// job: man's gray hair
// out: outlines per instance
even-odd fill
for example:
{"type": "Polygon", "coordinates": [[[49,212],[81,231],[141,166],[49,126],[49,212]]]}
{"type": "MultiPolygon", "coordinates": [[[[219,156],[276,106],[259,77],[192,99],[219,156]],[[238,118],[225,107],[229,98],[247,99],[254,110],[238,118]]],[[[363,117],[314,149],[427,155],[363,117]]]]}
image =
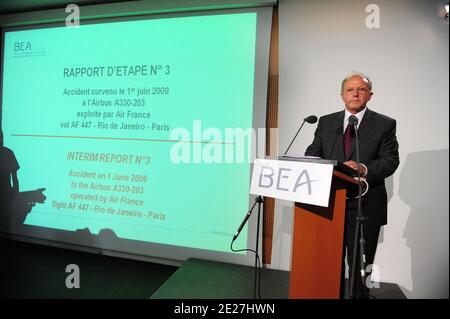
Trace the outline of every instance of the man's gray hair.
{"type": "Polygon", "coordinates": [[[360,77],[364,80],[367,81],[368,86],[370,91],[372,91],[372,82],[369,78],[369,77],[364,74],[360,73],[353,73],[344,78],[341,84],[341,92],[343,92],[344,86],[346,81],[353,77],[360,77]]]}

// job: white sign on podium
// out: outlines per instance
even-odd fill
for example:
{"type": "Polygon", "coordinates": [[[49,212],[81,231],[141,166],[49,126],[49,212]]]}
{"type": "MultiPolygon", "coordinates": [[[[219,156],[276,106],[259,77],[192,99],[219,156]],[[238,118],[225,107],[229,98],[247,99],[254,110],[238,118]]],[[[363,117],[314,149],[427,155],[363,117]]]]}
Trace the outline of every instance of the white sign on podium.
{"type": "Polygon", "coordinates": [[[254,164],[251,182],[250,193],[263,196],[276,198],[315,205],[319,206],[328,207],[333,170],[333,164],[328,164],[300,161],[275,160],[267,159],[256,159],[254,164]]]}

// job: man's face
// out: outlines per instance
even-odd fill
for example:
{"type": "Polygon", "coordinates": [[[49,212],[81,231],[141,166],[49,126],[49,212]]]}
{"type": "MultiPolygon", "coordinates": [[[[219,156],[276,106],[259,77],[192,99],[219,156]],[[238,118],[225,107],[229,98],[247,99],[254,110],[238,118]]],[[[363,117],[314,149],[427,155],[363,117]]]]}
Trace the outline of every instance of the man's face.
{"type": "Polygon", "coordinates": [[[341,96],[345,104],[346,109],[351,113],[355,114],[364,109],[366,105],[366,103],[370,100],[373,93],[370,91],[369,86],[367,81],[359,76],[354,76],[349,79],[344,83],[343,90],[341,93],[341,96]]]}

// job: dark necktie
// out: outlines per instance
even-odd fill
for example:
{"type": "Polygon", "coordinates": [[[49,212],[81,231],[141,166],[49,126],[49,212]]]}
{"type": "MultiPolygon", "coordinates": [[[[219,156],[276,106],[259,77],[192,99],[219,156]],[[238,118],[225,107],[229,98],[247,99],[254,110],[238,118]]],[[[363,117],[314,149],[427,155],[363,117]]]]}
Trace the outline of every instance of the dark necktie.
{"type": "Polygon", "coordinates": [[[348,157],[352,142],[355,134],[355,130],[353,125],[348,124],[346,129],[344,133],[344,146],[345,158],[347,159],[348,157]]]}

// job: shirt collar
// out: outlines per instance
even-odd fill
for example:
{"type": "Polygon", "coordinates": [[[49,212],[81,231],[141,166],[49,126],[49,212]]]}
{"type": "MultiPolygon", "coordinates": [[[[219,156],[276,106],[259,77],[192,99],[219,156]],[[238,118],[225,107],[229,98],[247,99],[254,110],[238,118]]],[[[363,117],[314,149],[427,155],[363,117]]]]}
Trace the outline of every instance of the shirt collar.
{"type": "MultiPolygon", "coordinates": [[[[367,109],[367,107],[365,107],[365,108],[356,114],[353,115],[356,116],[358,119],[357,129],[359,126],[367,109]]],[[[348,124],[348,121],[349,117],[354,114],[352,114],[346,109],[345,110],[344,120],[343,127],[344,132],[348,124]]]]}

